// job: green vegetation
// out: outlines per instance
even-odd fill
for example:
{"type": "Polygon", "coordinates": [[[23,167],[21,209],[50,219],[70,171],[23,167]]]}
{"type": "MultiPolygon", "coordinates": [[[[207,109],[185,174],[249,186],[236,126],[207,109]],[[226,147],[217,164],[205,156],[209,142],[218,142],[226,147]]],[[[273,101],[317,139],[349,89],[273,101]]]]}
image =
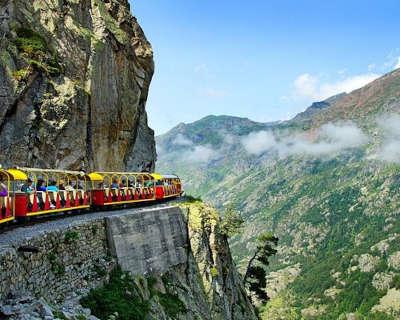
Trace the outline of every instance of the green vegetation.
{"type": "MultiPolygon", "coordinates": [[[[321,157],[294,155],[281,158],[266,154],[262,156],[249,155],[240,144],[240,137],[246,132],[265,130],[255,123],[251,124],[242,119],[222,117],[208,117],[193,124],[179,126],[163,136],[157,138],[158,142],[168,153],[159,155],[158,171],[175,172],[184,179],[186,192],[212,202],[221,212],[226,204],[233,204],[234,209],[240,211],[244,220],[243,231],[235,234],[229,240],[235,261],[244,275],[259,234],[271,229],[279,239],[280,250],[275,257],[271,257],[268,270],[277,272],[298,265],[299,271],[292,280],[284,284],[285,289],[268,303],[262,313],[265,319],[278,319],[282,311],[281,319],[302,319],[301,310],[315,307],[322,314],[314,319],[346,319],[346,314],[354,313],[358,319],[393,319],[391,315],[370,311],[388,291],[378,290],[373,286],[373,278],[378,272],[385,274],[396,273],[389,287],[400,289],[399,271],[388,266],[388,256],[400,250],[400,209],[400,165],[372,160],[369,156],[380,147],[383,137],[376,124],[376,116],[383,106],[393,105],[393,100],[399,106],[400,79],[397,75],[387,86],[375,91],[379,98],[372,98],[361,107],[354,109],[350,107],[336,110],[344,120],[350,114],[373,138],[369,145],[358,149],[321,157]],[[198,145],[212,145],[219,153],[219,159],[208,163],[196,163],[185,161],[182,156],[185,147],[173,144],[178,133],[198,145]],[[379,261],[370,271],[362,271],[359,266],[359,257],[368,254],[379,261]],[[228,144],[224,139],[225,131],[234,136],[233,143],[228,144]],[[379,243],[385,243],[386,251],[377,249],[379,243]],[[332,296],[326,296],[330,290],[337,292],[332,296]]],[[[274,130],[303,132],[303,128],[315,130],[316,125],[311,121],[306,123],[292,122],[275,125],[274,130]]],[[[332,113],[327,121],[340,117],[332,113]]],[[[262,278],[261,268],[254,273],[262,278]]],[[[318,118],[318,125],[325,122],[323,118],[318,118]]],[[[400,112],[399,108],[395,107],[394,112],[400,112]]]]}
{"type": "Polygon", "coordinates": [[[92,225],[91,229],[92,233],[93,236],[97,235],[98,231],[98,226],[96,225],[92,225]]]}
{"type": "Polygon", "coordinates": [[[59,276],[63,276],[65,273],[65,267],[63,263],[57,258],[56,254],[52,253],[49,253],[47,257],[51,266],[51,270],[55,275],[59,276]]]}
{"type": "Polygon", "coordinates": [[[31,72],[30,68],[25,68],[18,70],[13,73],[13,76],[15,80],[19,82],[24,80],[28,77],[31,72]]]}
{"type": "Polygon", "coordinates": [[[226,235],[227,237],[231,237],[240,233],[243,227],[244,221],[244,220],[240,214],[237,210],[235,210],[233,206],[228,206],[228,207],[225,211],[222,217],[222,220],[219,225],[219,229],[220,233],[226,235]]]}
{"type": "Polygon", "coordinates": [[[149,302],[141,300],[136,294],[136,287],[132,278],[126,273],[117,268],[111,273],[109,282],[104,287],[92,290],[88,295],[81,300],[82,306],[90,308],[93,314],[101,319],[106,319],[117,311],[119,315],[118,319],[125,320],[141,320],[145,318],[150,309],[149,302]]]}
{"type": "Polygon", "coordinates": [[[219,273],[217,268],[214,266],[210,268],[210,273],[213,278],[218,277],[219,273]]]}
{"type": "Polygon", "coordinates": [[[251,259],[249,260],[245,275],[243,280],[244,284],[252,294],[254,294],[260,301],[265,302],[269,299],[266,292],[266,268],[269,264],[269,259],[277,253],[276,247],[278,243],[278,238],[269,233],[264,233],[257,238],[257,245],[256,250],[251,259]]]}
{"type": "Polygon", "coordinates": [[[22,52],[30,56],[34,56],[39,57],[46,54],[48,49],[46,41],[42,36],[30,29],[21,28],[17,30],[17,35],[16,44],[18,49],[22,52]]]}
{"type": "MultiPolygon", "coordinates": [[[[169,292],[160,292],[155,289],[158,280],[153,277],[133,279],[127,272],[123,272],[120,268],[117,268],[111,273],[109,282],[101,288],[92,290],[88,295],[80,301],[83,306],[91,309],[93,314],[101,319],[106,319],[111,315],[118,314],[117,319],[128,320],[143,319],[147,317],[150,311],[151,301],[158,302],[168,316],[172,319],[176,319],[179,314],[186,312],[186,307],[176,294],[169,292]],[[148,288],[150,296],[143,295],[143,289],[148,288]]],[[[170,280],[164,282],[168,288],[170,280]]],[[[167,280],[168,276],[164,274],[163,279],[167,280]]]]}
{"type": "Polygon", "coordinates": [[[158,293],[157,295],[159,301],[167,315],[173,319],[176,319],[179,314],[182,313],[186,312],[186,308],[182,301],[180,300],[178,296],[170,293],[158,293]]]}
{"type": "Polygon", "coordinates": [[[18,81],[24,80],[33,70],[41,71],[49,75],[57,75],[61,73],[62,69],[55,52],[54,52],[49,48],[45,39],[38,33],[30,29],[24,28],[20,28],[16,30],[17,36],[15,40],[15,45],[28,66],[14,73],[14,78],[18,81]]]}
{"type": "Polygon", "coordinates": [[[198,202],[202,202],[202,199],[199,197],[195,197],[190,195],[186,195],[185,198],[185,202],[192,203],[198,202]]]}
{"type": "Polygon", "coordinates": [[[95,264],[93,267],[93,271],[100,277],[105,277],[107,274],[107,270],[103,267],[99,265],[95,264]]]}
{"type": "Polygon", "coordinates": [[[67,231],[65,234],[64,238],[64,242],[67,244],[71,244],[76,242],[80,237],[80,236],[79,232],[73,231],[67,231]]]}

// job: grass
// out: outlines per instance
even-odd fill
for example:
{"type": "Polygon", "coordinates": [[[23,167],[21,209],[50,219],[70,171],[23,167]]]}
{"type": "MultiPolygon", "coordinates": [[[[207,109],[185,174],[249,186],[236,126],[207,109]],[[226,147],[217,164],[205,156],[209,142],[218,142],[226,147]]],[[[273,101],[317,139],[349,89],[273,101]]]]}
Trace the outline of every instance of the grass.
{"type": "MultiPolygon", "coordinates": [[[[102,287],[91,290],[89,294],[81,300],[82,307],[90,308],[93,314],[101,319],[107,319],[109,316],[118,313],[118,320],[129,320],[144,319],[148,317],[150,310],[151,300],[159,303],[166,314],[172,319],[176,319],[178,315],[187,311],[185,305],[179,298],[177,294],[169,292],[159,292],[156,288],[157,278],[153,277],[143,278],[139,278],[138,285],[134,280],[127,272],[124,272],[118,267],[111,272],[109,282],[102,287]],[[146,287],[149,289],[150,295],[149,299],[145,299],[139,294],[146,287]]],[[[171,285],[169,276],[169,280],[164,283],[167,287],[171,285]]],[[[162,279],[166,279],[165,275],[162,279]]]]}
{"type": "Polygon", "coordinates": [[[150,305],[148,301],[144,301],[134,293],[137,291],[133,280],[129,274],[124,272],[119,268],[115,268],[111,273],[109,282],[104,286],[97,289],[91,290],[89,294],[80,301],[83,307],[90,308],[94,315],[101,319],[107,319],[108,317],[116,312],[119,314],[118,320],[141,320],[145,318],[150,310],[150,305]]]}

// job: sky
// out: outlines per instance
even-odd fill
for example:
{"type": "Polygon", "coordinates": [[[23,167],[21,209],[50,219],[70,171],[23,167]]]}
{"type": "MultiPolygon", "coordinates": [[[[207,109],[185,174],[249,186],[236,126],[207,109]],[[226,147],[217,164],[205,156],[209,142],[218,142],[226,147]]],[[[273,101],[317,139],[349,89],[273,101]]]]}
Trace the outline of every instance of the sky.
{"type": "Polygon", "coordinates": [[[334,1],[308,0],[251,0],[247,1],[229,0],[130,0],[133,13],[137,18],[153,48],[156,69],[150,90],[147,106],[150,127],[154,129],[157,135],[164,133],[181,122],[192,122],[210,114],[246,117],[256,121],[265,122],[289,119],[306,108],[314,101],[319,101],[341,92],[349,92],[400,66],[400,18],[400,0],[338,0],[334,1]]]}

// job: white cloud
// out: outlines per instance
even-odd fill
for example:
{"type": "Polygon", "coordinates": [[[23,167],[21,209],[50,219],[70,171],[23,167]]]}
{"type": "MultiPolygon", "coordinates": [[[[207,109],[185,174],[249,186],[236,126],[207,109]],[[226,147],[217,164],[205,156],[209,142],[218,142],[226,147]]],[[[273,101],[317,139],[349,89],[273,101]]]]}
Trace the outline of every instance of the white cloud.
{"type": "Polygon", "coordinates": [[[260,131],[258,132],[253,132],[243,138],[242,138],[241,142],[247,152],[250,154],[260,155],[261,154],[276,147],[277,143],[275,136],[269,131],[260,131]]]}
{"type": "Polygon", "coordinates": [[[318,94],[318,79],[310,74],[306,73],[299,76],[295,79],[294,84],[295,90],[297,95],[307,97],[314,99],[315,99],[318,94]]]}
{"type": "Polygon", "coordinates": [[[192,146],[193,144],[193,142],[192,141],[181,134],[179,132],[179,135],[178,133],[172,143],[179,146],[192,146]]]}
{"type": "Polygon", "coordinates": [[[298,97],[308,98],[315,101],[319,100],[323,100],[337,94],[344,92],[348,93],[352,91],[362,87],[376,79],[381,76],[379,74],[373,73],[362,74],[348,77],[338,81],[331,83],[322,83],[319,78],[308,73],[304,73],[296,78],[294,82],[295,94],[298,97]]]}
{"type": "Polygon", "coordinates": [[[378,125],[383,132],[383,141],[380,147],[377,152],[372,158],[377,158],[384,161],[396,163],[400,163],[400,115],[393,114],[380,117],[377,121],[378,125]]]}
{"type": "Polygon", "coordinates": [[[400,68],[400,57],[398,57],[397,60],[397,62],[395,66],[394,65],[394,69],[396,69],[400,68]]]}
{"type": "Polygon", "coordinates": [[[312,140],[305,136],[291,137],[284,139],[284,145],[280,147],[279,152],[281,156],[284,156],[296,154],[300,154],[314,156],[320,156],[336,154],[346,150],[359,147],[368,142],[367,136],[363,133],[361,129],[351,122],[337,124],[329,123],[322,126],[317,134],[317,141],[312,140]]]}
{"type": "Polygon", "coordinates": [[[217,153],[211,146],[207,145],[199,145],[183,153],[182,158],[183,160],[187,162],[206,163],[216,158],[217,154],[217,153]]]}
{"type": "Polygon", "coordinates": [[[249,154],[260,155],[268,151],[274,152],[281,157],[286,157],[292,155],[323,156],[333,155],[346,150],[359,147],[368,142],[367,136],[354,124],[350,122],[336,124],[330,123],[322,126],[318,131],[315,138],[311,138],[305,135],[292,135],[279,137],[269,131],[262,131],[255,133],[251,133],[247,136],[242,138],[241,142],[245,149],[249,154]]]}

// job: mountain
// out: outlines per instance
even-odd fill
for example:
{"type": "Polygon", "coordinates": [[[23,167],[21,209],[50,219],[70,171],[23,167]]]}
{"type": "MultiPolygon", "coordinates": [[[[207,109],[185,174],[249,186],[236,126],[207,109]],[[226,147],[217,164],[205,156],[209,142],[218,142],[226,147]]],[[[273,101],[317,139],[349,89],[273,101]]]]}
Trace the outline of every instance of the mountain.
{"type": "Polygon", "coordinates": [[[318,113],[323,110],[328,108],[334,103],[342,98],[347,94],[345,93],[341,93],[327,99],[323,101],[317,102],[315,102],[303,112],[300,113],[293,118],[293,122],[304,120],[309,120],[318,113]]]}
{"type": "Polygon", "coordinates": [[[133,170],[150,169],[154,167],[155,155],[154,132],[148,127],[145,107],[150,83],[154,72],[153,51],[136,19],[131,15],[129,2],[125,0],[61,1],[54,0],[40,1],[5,0],[0,2],[0,114],[0,162],[4,166],[20,166],[79,169],[83,166],[88,170],[133,170]]]}
{"type": "Polygon", "coordinates": [[[243,269],[248,258],[254,250],[254,240],[260,232],[271,231],[280,238],[279,252],[270,265],[267,279],[270,301],[262,310],[262,319],[400,319],[400,197],[400,70],[395,70],[360,89],[311,106],[306,112],[288,121],[271,124],[254,123],[253,129],[245,124],[251,124],[248,119],[208,117],[192,124],[181,125],[165,135],[156,138],[159,155],[157,169],[176,172],[183,178],[187,192],[211,202],[221,209],[231,203],[241,212],[246,221],[243,232],[230,240],[236,263],[243,269]],[[220,122],[231,124],[221,129],[212,129],[220,122]],[[232,133],[230,127],[236,128],[232,133]]]}

